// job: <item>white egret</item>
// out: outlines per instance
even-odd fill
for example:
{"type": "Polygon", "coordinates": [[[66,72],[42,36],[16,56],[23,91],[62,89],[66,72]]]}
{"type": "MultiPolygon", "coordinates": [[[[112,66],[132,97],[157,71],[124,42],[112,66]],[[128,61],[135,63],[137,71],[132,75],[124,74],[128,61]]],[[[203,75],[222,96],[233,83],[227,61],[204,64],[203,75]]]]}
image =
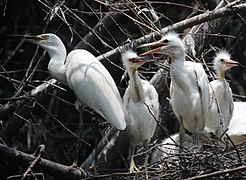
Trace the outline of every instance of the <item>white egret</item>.
{"type": "Polygon", "coordinates": [[[230,122],[232,115],[234,107],[233,104],[232,92],[228,82],[225,79],[225,71],[235,66],[239,66],[238,62],[231,60],[230,54],[226,51],[222,50],[215,54],[213,65],[214,63],[214,68],[218,77],[218,79],[211,81],[209,86],[210,90],[211,102],[209,112],[209,117],[204,129],[205,133],[211,133],[211,132],[218,136],[222,135],[222,134],[227,128],[230,122]]]}
{"type": "Polygon", "coordinates": [[[120,130],[124,130],[126,126],[122,100],[119,93],[115,83],[109,72],[107,70],[96,57],[89,52],[85,50],[74,50],[70,52],[67,57],[66,49],[60,38],[57,35],[50,33],[34,36],[23,36],[17,35],[17,37],[23,37],[27,40],[32,42],[38,45],[47,51],[50,57],[50,61],[48,65],[48,69],[51,75],[56,79],[62,83],[69,86],[73,91],[76,97],[81,104],[85,106],[88,106],[94,110],[115,127],[120,130]]]}
{"type": "MultiPolygon", "coordinates": [[[[143,144],[145,148],[147,148],[150,140],[155,132],[157,121],[159,117],[159,107],[158,94],[154,86],[150,84],[148,80],[141,80],[138,74],[137,68],[144,64],[147,60],[143,59],[147,57],[138,57],[136,53],[130,50],[128,50],[122,53],[122,58],[123,64],[130,77],[129,85],[125,92],[123,99],[124,106],[126,115],[127,128],[126,128],[129,134],[131,147],[130,148],[130,173],[137,169],[133,159],[135,151],[136,145],[140,145],[143,144]]],[[[145,157],[145,164],[147,161],[147,157],[145,157]]]]}
{"type": "Polygon", "coordinates": [[[199,134],[203,133],[204,125],[208,118],[209,101],[210,97],[209,95],[208,80],[207,76],[201,64],[199,63],[189,61],[185,61],[185,46],[183,42],[176,33],[172,32],[164,36],[159,41],[145,44],[140,46],[141,47],[151,46],[156,48],[140,55],[146,55],[151,53],[155,53],[164,54],[168,55],[171,62],[170,68],[171,80],[170,92],[171,100],[172,107],[175,114],[178,118],[180,123],[180,143],[182,146],[185,132],[185,128],[190,132],[194,133],[194,144],[198,146],[199,140],[199,134]]]}
{"type": "Polygon", "coordinates": [[[246,102],[234,102],[234,109],[232,117],[229,125],[228,128],[227,134],[229,135],[232,140],[234,144],[238,144],[242,142],[246,141],[246,112],[245,114],[246,106],[246,102]]]}

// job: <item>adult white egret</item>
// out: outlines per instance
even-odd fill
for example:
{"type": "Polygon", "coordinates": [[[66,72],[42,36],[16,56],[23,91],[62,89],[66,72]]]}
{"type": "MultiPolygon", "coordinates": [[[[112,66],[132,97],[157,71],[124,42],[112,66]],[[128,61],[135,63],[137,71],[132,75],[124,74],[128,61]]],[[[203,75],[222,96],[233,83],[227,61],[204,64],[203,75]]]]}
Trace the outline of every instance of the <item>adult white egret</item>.
{"type": "Polygon", "coordinates": [[[146,55],[151,53],[155,53],[164,54],[168,55],[171,61],[170,69],[171,79],[170,94],[172,107],[175,114],[178,118],[180,123],[180,143],[182,146],[184,140],[185,128],[190,132],[194,133],[194,144],[198,146],[199,140],[199,134],[203,133],[204,125],[208,118],[209,100],[210,98],[208,84],[208,79],[206,74],[201,64],[199,63],[189,61],[185,61],[185,46],[183,42],[176,33],[170,32],[162,37],[160,41],[144,44],[139,47],[150,46],[157,47],[151,50],[140,55],[146,55]]]}
{"type": "MultiPolygon", "coordinates": [[[[131,147],[130,148],[130,173],[137,169],[133,159],[135,151],[136,145],[140,145],[143,144],[145,148],[147,148],[150,140],[155,132],[157,121],[159,117],[159,107],[158,94],[154,86],[150,84],[148,80],[141,80],[138,74],[137,68],[147,62],[147,60],[143,59],[147,57],[138,57],[136,53],[131,50],[127,50],[122,53],[122,58],[123,64],[130,77],[129,85],[125,92],[123,99],[124,108],[125,108],[127,128],[126,128],[129,134],[131,147]]],[[[147,157],[145,157],[145,164],[147,161],[147,157]]]]}
{"type": "Polygon", "coordinates": [[[246,102],[234,102],[234,109],[232,117],[229,125],[228,128],[227,134],[229,135],[235,145],[236,144],[246,141],[246,112],[245,114],[246,106],[246,102]]]}
{"type": "Polygon", "coordinates": [[[31,36],[25,35],[23,36],[17,35],[18,38],[22,37],[38,45],[47,51],[50,57],[50,61],[48,67],[50,74],[56,79],[62,83],[69,86],[73,91],[76,97],[81,104],[85,106],[88,106],[94,110],[115,127],[120,130],[124,130],[126,126],[122,100],[119,93],[115,83],[109,72],[107,70],[101,63],[98,59],[89,52],[85,50],[74,50],[70,52],[67,57],[66,49],[60,38],[57,35],[50,33],[35,36],[31,36]]]}
{"type": "Polygon", "coordinates": [[[232,115],[234,107],[233,104],[232,92],[228,82],[225,79],[225,71],[235,66],[239,66],[238,62],[231,60],[230,54],[226,51],[225,50],[221,50],[215,55],[213,63],[214,64],[214,68],[218,77],[218,79],[211,81],[209,87],[210,89],[211,103],[209,111],[209,117],[204,129],[205,133],[211,133],[211,132],[218,136],[222,135],[222,133],[226,130],[229,125],[232,115]]]}

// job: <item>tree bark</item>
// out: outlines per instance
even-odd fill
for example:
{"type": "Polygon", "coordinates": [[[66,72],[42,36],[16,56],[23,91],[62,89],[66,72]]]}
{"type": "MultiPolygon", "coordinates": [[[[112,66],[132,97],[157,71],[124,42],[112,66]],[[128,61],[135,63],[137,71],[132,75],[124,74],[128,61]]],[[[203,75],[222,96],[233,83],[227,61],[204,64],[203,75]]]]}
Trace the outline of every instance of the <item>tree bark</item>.
{"type": "MultiPolygon", "coordinates": [[[[86,173],[83,173],[78,169],[63,165],[41,158],[40,162],[35,165],[34,169],[38,171],[44,172],[57,178],[66,179],[80,179],[85,177],[86,173]]],[[[28,154],[17,150],[15,150],[4,145],[0,144],[0,154],[1,160],[8,160],[14,163],[17,163],[23,167],[28,167],[30,164],[30,162],[34,161],[36,157],[33,155],[28,154]]]]}

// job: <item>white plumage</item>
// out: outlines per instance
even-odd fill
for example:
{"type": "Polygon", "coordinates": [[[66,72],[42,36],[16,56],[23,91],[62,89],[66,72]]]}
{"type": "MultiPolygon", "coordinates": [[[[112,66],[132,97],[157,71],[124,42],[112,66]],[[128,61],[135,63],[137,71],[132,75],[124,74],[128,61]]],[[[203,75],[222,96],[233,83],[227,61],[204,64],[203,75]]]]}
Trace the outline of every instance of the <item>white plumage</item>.
{"type": "Polygon", "coordinates": [[[219,78],[210,82],[210,90],[211,102],[209,112],[209,116],[208,121],[205,126],[204,131],[207,133],[213,132],[215,135],[220,136],[227,128],[230,122],[232,115],[234,107],[233,104],[232,92],[228,82],[225,79],[224,74],[225,76],[225,71],[239,64],[235,61],[232,61],[228,52],[224,50],[217,52],[214,58],[214,68],[218,77],[219,78]]]}
{"type": "Polygon", "coordinates": [[[231,119],[230,124],[229,124],[227,133],[236,145],[237,144],[246,141],[246,112],[245,114],[246,108],[246,102],[234,102],[234,108],[233,115],[231,119]]]}
{"type": "Polygon", "coordinates": [[[122,100],[119,93],[114,81],[110,74],[107,70],[96,57],[89,52],[85,50],[74,50],[69,53],[66,58],[66,50],[64,45],[58,36],[54,34],[48,33],[37,36],[23,36],[28,40],[40,46],[47,51],[50,57],[50,61],[48,67],[50,74],[59,81],[64,84],[69,86],[73,91],[75,95],[81,104],[88,106],[99,114],[115,127],[120,130],[124,130],[126,126],[122,100]]]}
{"type": "Polygon", "coordinates": [[[127,130],[129,134],[131,145],[131,151],[130,153],[131,157],[131,161],[130,170],[132,172],[135,165],[133,159],[135,148],[136,145],[143,145],[146,147],[148,147],[149,142],[155,131],[156,127],[156,120],[158,120],[159,114],[159,106],[158,95],[154,87],[149,82],[145,80],[141,80],[137,72],[137,68],[146,62],[143,58],[137,56],[137,54],[130,50],[128,50],[122,53],[122,58],[123,64],[126,69],[128,73],[130,78],[129,85],[125,92],[123,99],[126,116],[127,130]]]}
{"type": "Polygon", "coordinates": [[[174,33],[169,33],[162,37],[159,41],[142,45],[143,46],[156,46],[156,48],[140,55],[146,55],[152,53],[159,53],[168,55],[171,61],[170,69],[171,77],[171,85],[170,90],[171,102],[173,110],[175,114],[178,118],[180,122],[180,130],[181,144],[185,133],[184,128],[193,133],[194,135],[195,145],[198,145],[199,134],[203,132],[204,126],[208,118],[209,99],[210,99],[209,93],[208,82],[207,76],[201,64],[189,61],[185,61],[185,46],[182,40],[174,33]]]}

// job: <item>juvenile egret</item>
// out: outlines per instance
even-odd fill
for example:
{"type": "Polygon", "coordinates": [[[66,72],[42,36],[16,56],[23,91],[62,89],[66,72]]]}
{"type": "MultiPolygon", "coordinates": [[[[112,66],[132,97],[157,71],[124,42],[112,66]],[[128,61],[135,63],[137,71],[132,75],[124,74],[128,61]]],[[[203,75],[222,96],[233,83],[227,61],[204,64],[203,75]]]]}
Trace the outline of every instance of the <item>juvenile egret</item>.
{"type": "Polygon", "coordinates": [[[199,133],[203,133],[204,125],[208,118],[209,100],[210,99],[207,76],[201,64],[199,63],[189,61],[185,61],[185,46],[182,40],[173,31],[164,36],[159,41],[145,44],[139,46],[142,47],[151,46],[156,48],[140,55],[145,55],[153,53],[165,54],[168,55],[171,62],[170,68],[171,80],[170,92],[171,100],[172,107],[175,114],[178,118],[180,123],[180,144],[183,145],[184,136],[185,132],[185,128],[190,132],[194,133],[194,144],[198,146],[199,138],[199,133]]]}
{"type": "Polygon", "coordinates": [[[218,136],[222,135],[222,133],[226,130],[229,125],[232,115],[234,107],[233,104],[232,92],[228,82],[225,79],[225,71],[235,66],[239,66],[238,62],[231,60],[230,55],[227,51],[223,50],[222,50],[215,54],[213,65],[214,63],[214,68],[218,77],[218,79],[211,81],[209,87],[210,89],[211,103],[209,111],[209,117],[204,129],[205,133],[211,133],[211,132],[218,136]]]}
{"type": "MultiPolygon", "coordinates": [[[[140,145],[143,144],[145,148],[147,148],[150,140],[155,132],[156,126],[156,122],[159,117],[159,106],[158,95],[156,89],[149,82],[145,80],[141,80],[138,74],[137,68],[144,64],[147,60],[143,59],[147,57],[138,57],[136,53],[130,50],[126,50],[126,51],[122,53],[122,58],[123,64],[130,77],[129,85],[125,92],[123,99],[124,108],[125,108],[127,128],[126,128],[129,134],[131,147],[129,152],[130,156],[130,172],[133,172],[136,168],[133,157],[135,152],[136,145],[140,145]]],[[[148,161],[146,156],[145,163],[148,161]]]]}
{"type": "Polygon", "coordinates": [[[47,51],[50,57],[50,61],[48,67],[50,74],[56,79],[62,83],[69,86],[73,91],[76,97],[81,104],[85,106],[88,106],[94,110],[115,127],[120,130],[124,130],[126,126],[122,100],[119,93],[115,83],[109,72],[107,70],[96,57],[89,52],[85,50],[74,50],[69,53],[67,57],[66,49],[60,38],[54,34],[50,33],[34,36],[29,36],[25,35],[23,36],[17,35],[18,38],[22,37],[38,45],[47,51]]]}
{"type": "Polygon", "coordinates": [[[234,109],[232,117],[229,125],[228,128],[227,134],[229,135],[235,145],[236,144],[246,141],[246,112],[245,114],[246,106],[246,102],[234,102],[234,109]]]}

